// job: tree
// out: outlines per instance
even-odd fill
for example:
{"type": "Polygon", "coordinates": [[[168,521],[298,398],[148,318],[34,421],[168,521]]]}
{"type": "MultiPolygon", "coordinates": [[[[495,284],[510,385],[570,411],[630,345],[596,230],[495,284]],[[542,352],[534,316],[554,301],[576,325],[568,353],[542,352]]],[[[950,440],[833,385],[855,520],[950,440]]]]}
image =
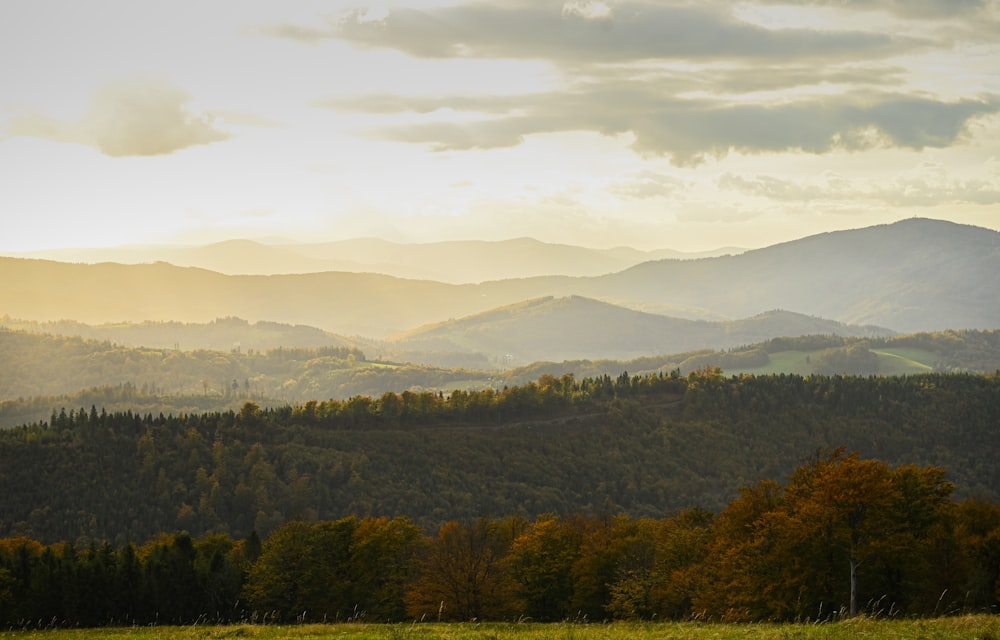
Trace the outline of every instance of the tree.
{"type": "Polygon", "coordinates": [[[523,523],[518,519],[512,518],[502,521],[480,518],[469,525],[451,521],[443,525],[436,536],[428,541],[423,561],[405,596],[408,615],[417,619],[428,618],[446,620],[500,619],[514,613],[512,587],[505,559],[513,539],[523,530],[523,523]]]}
{"type": "Polygon", "coordinates": [[[182,533],[171,536],[165,536],[160,540],[153,543],[145,550],[146,560],[146,588],[151,608],[155,612],[160,622],[182,624],[194,621],[201,615],[206,612],[203,607],[203,589],[194,565],[197,553],[192,539],[187,533],[182,533]]]}
{"type": "Polygon", "coordinates": [[[415,570],[416,554],[420,540],[420,529],[404,518],[366,518],[360,522],[353,535],[351,558],[351,569],[358,606],[367,613],[367,617],[382,621],[394,621],[403,619],[406,613],[403,598],[404,586],[411,578],[415,570]]]}
{"type": "Polygon", "coordinates": [[[783,507],[783,487],[775,481],[767,480],[741,489],[740,494],[718,515],[713,523],[705,560],[697,566],[697,577],[692,592],[692,610],[699,616],[736,621],[766,620],[781,616],[781,609],[774,604],[786,602],[790,599],[785,593],[776,593],[777,588],[784,590],[791,576],[784,564],[787,560],[787,541],[779,537],[775,521],[783,507]]]}
{"type": "Polygon", "coordinates": [[[940,468],[906,466],[894,469],[879,461],[860,459],[857,454],[838,449],[796,469],[785,487],[765,482],[747,490],[717,517],[712,543],[694,602],[695,609],[738,619],[808,619],[842,607],[846,615],[857,615],[864,594],[873,602],[881,595],[892,596],[891,606],[898,608],[922,599],[938,585],[932,579],[934,571],[923,568],[933,549],[942,545],[948,533],[939,526],[947,516],[948,497],[953,489],[940,468]]]}
{"type": "Polygon", "coordinates": [[[653,530],[654,562],[651,574],[652,580],[651,599],[653,608],[658,618],[677,619],[687,616],[691,610],[693,589],[697,579],[696,567],[705,557],[710,539],[710,527],[713,521],[712,513],[696,507],[684,510],[669,518],[657,522],[653,530]]]}
{"type": "Polygon", "coordinates": [[[353,534],[359,525],[357,519],[352,517],[333,522],[309,523],[298,521],[290,522],[275,529],[264,543],[261,556],[251,569],[244,592],[254,610],[263,615],[271,615],[278,620],[301,619],[338,619],[351,616],[357,602],[353,596],[350,571],[353,534]]]}
{"type": "Polygon", "coordinates": [[[893,524],[890,518],[890,511],[894,501],[894,488],[889,468],[883,463],[872,460],[860,460],[856,453],[846,454],[844,449],[837,449],[825,460],[819,459],[809,465],[801,467],[793,475],[786,492],[790,500],[789,509],[792,515],[790,525],[797,528],[803,545],[817,549],[832,548],[846,553],[849,569],[849,615],[853,617],[858,614],[858,567],[878,554],[878,541],[890,534],[893,524]]]}
{"type": "Polygon", "coordinates": [[[995,611],[1000,602],[1000,504],[992,503],[983,500],[973,499],[961,502],[956,507],[954,516],[957,542],[963,556],[964,580],[960,592],[966,596],[964,607],[971,611],[995,611]]]}
{"type": "Polygon", "coordinates": [[[572,568],[579,555],[582,538],[582,528],[574,523],[549,515],[540,517],[532,526],[513,541],[509,561],[517,595],[523,608],[523,614],[535,620],[548,621],[565,619],[569,615],[573,594],[572,568]]]}
{"type": "Polygon", "coordinates": [[[613,573],[609,576],[607,612],[617,618],[624,619],[650,618],[655,614],[652,599],[654,580],[653,571],[655,563],[654,521],[646,519],[636,520],[624,518],[616,519],[613,535],[613,573]]]}

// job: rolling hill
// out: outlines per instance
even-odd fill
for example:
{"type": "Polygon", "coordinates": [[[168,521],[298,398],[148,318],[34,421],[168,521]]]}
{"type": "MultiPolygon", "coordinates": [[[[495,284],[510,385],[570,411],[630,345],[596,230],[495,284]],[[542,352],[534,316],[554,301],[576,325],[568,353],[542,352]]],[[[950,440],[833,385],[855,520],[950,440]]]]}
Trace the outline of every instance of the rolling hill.
{"type": "Polygon", "coordinates": [[[1000,328],[1000,232],[926,219],[911,219],[888,225],[818,235],[733,256],[687,260],[655,260],[615,273],[591,277],[551,276],[501,280],[460,285],[371,274],[335,272],[272,276],[228,276],[207,270],[169,265],[74,264],[0,257],[0,310],[12,316],[36,320],[71,318],[90,323],[154,320],[205,322],[228,316],[313,326],[340,334],[383,338],[417,327],[546,296],[583,296],[631,308],[690,318],[731,319],[754,316],[772,309],[784,309],[847,323],[879,325],[899,332],[1000,328]]]}
{"type": "Polygon", "coordinates": [[[544,360],[557,361],[589,358],[626,360],[643,356],[668,354],[703,349],[725,349],[764,341],[770,338],[813,334],[849,336],[889,336],[892,331],[872,326],[854,326],[784,311],[771,311],[746,319],[718,322],[677,318],[636,311],[580,296],[563,298],[545,297],[499,308],[471,316],[423,327],[391,337],[387,342],[395,347],[412,351],[462,351],[483,353],[492,356],[507,356],[507,361],[522,364],[544,360]]]}
{"type": "Polygon", "coordinates": [[[22,320],[4,316],[0,318],[0,327],[28,332],[66,336],[77,336],[88,339],[111,342],[125,346],[183,350],[203,349],[228,351],[255,350],[259,351],[277,348],[309,348],[352,345],[349,340],[314,327],[263,321],[252,323],[236,317],[219,318],[207,323],[185,323],[174,321],[153,321],[114,323],[91,325],[74,320],[65,320],[42,322],[22,320]]]}

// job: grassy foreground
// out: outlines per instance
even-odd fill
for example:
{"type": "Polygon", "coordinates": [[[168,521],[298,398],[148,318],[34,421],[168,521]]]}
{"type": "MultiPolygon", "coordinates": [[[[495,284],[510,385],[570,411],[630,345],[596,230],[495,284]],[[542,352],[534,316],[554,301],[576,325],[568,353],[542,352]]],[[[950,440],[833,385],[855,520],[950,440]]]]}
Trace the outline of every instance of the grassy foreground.
{"type": "Polygon", "coordinates": [[[881,620],[859,619],[819,625],[763,624],[745,625],[689,623],[542,624],[520,623],[482,623],[446,624],[432,623],[388,625],[356,624],[283,626],[236,625],[232,626],[142,627],[78,630],[22,631],[0,631],[0,638],[15,640],[187,640],[245,638],[264,640],[295,639],[386,640],[629,640],[637,638],[643,640],[844,640],[862,638],[877,640],[902,639],[947,640],[1000,640],[1000,616],[981,615],[927,620],[881,620]]]}

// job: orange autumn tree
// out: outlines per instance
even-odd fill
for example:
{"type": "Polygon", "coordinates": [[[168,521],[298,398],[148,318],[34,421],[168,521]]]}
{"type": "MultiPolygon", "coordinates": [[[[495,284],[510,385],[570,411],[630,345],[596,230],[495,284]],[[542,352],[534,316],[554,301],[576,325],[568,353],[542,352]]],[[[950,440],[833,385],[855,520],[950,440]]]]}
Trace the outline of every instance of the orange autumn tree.
{"type": "Polygon", "coordinates": [[[409,584],[404,597],[408,615],[415,620],[447,620],[502,619],[516,613],[514,605],[513,586],[510,578],[507,559],[513,540],[519,536],[528,525],[516,516],[502,520],[480,518],[471,523],[447,522],[440,529],[437,535],[428,540],[414,580],[409,584]]]}
{"type": "MultiPolygon", "coordinates": [[[[949,535],[940,525],[946,518],[954,485],[945,479],[945,471],[939,467],[907,465],[891,468],[883,462],[860,459],[857,453],[847,454],[842,447],[829,456],[797,469],[786,489],[794,521],[808,537],[806,542],[817,551],[832,552],[842,566],[846,557],[849,578],[848,615],[857,615],[862,588],[860,571],[865,568],[864,582],[878,588],[866,590],[868,598],[885,598],[889,608],[901,609],[910,606],[902,584],[923,585],[923,589],[909,589],[917,600],[939,595],[948,585],[935,580],[935,569],[931,563],[938,541],[949,535]]],[[[832,569],[835,584],[844,584],[839,569],[835,563],[832,569]]]]}
{"type": "Polygon", "coordinates": [[[833,613],[857,615],[861,602],[888,600],[879,606],[900,611],[913,604],[906,599],[924,600],[949,586],[936,578],[931,559],[948,533],[941,527],[952,504],[949,499],[953,489],[941,468],[906,465],[894,469],[882,462],[864,459],[841,448],[798,468],[783,488],[771,483],[748,489],[717,518],[714,539],[694,601],[695,612],[738,620],[822,618],[833,613]]]}
{"type": "Polygon", "coordinates": [[[848,614],[853,617],[858,613],[858,567],[878,555],[879,541],[890,538],[897,527],[891,510],[896,493],[891,470],[882,462],[871,460],[860,460],[857,454],[844,455],[844,449],[838,449],[828,458],[797,469],[786,489],[791,526],[798,528],[799,548],[810,552],[807,557],[821,558],[825,554],[833,560],[829,579],[821,585],[832,594],[838,593],[837,566],[846,557],[849,579],[848,614]]]}

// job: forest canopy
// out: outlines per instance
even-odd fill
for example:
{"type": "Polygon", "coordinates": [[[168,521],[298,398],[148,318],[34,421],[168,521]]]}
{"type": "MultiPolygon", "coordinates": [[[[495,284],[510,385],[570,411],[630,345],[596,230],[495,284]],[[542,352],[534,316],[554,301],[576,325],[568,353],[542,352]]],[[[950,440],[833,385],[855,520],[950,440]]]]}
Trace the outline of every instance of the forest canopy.
{"type": "Polygon", "coordinates": [[[195,536],[221,532],[241,539],[254,531],[263,536],[290,519],[333,520],[350,515],[405,517],[431,530],[451,519],[516,515],[531,519],[543,513],[618,513],[651,518],[688,507],[719,511],[746,485],[763,479],[784,477],[816,451],[843,446],[891,464],[929,464],[947,468],[961,496],[995,500],[1000,493],[1000,454],[994,432],[1000,420],[1000,379],[993,375],[931,374],[904,377],[780,376],[723,376],[717,369],[693,373],[587,378],[543,376],[536,382],[498,390],[391,393],[267,408],[248,401],[237,410],[174,415],[107,412],[94,406],[53,412],[46,420],[0,432],[4,500],[0,516],[0,535],[25,535],[47,542],[93,538],[119,544],[182,529],[195,536]]]}

